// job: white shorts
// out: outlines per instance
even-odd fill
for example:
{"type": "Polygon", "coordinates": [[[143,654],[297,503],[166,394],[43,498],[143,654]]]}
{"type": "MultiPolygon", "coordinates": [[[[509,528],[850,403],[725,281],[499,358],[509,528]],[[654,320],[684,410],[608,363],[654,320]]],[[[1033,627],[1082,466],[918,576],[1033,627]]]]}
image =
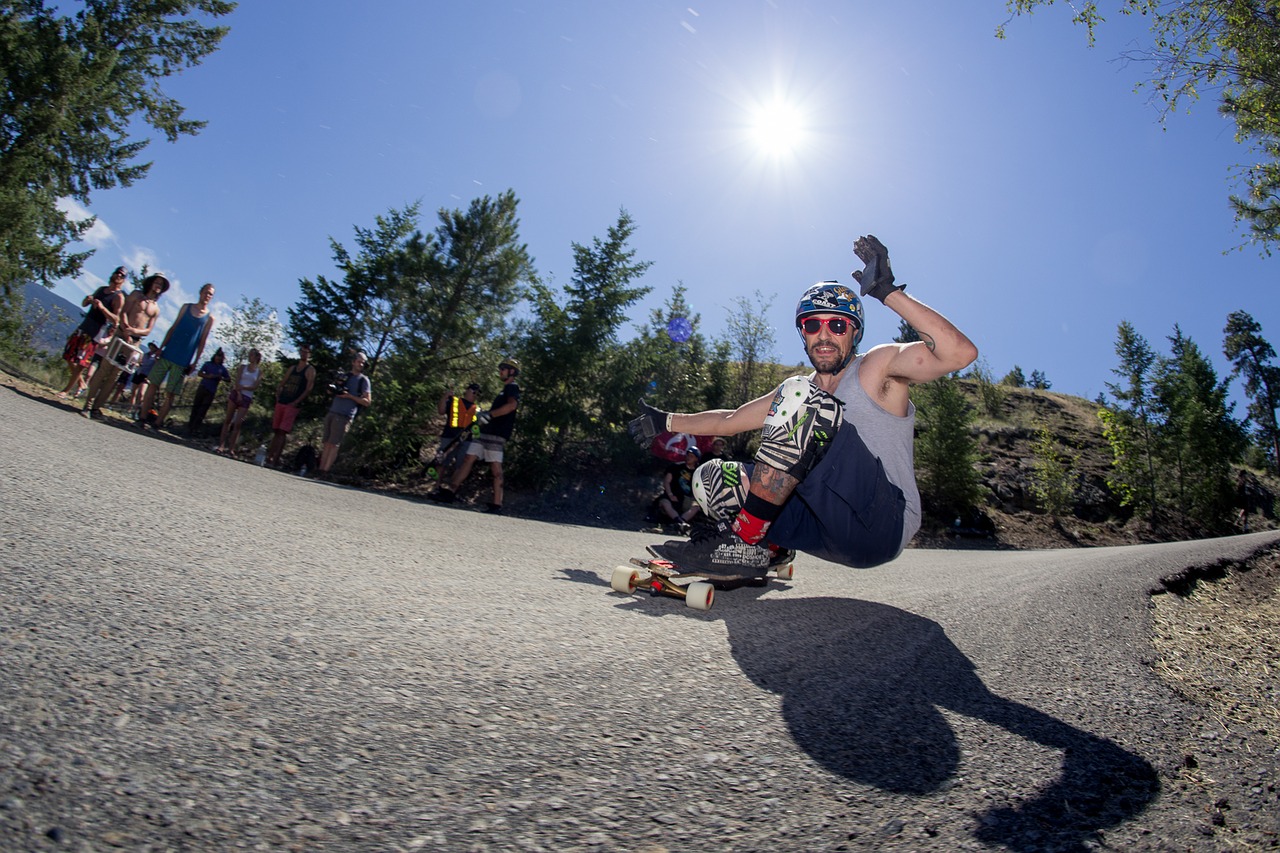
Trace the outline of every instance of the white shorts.
{"type": "Polygon", "coordinates": [[[502,463],[504,459],[504,448],[506,441],[504,437],[485,434],[482,434],[468,442],[466,448],[466,455],[476,457],[485,462],[494,463],[502,463]]]}

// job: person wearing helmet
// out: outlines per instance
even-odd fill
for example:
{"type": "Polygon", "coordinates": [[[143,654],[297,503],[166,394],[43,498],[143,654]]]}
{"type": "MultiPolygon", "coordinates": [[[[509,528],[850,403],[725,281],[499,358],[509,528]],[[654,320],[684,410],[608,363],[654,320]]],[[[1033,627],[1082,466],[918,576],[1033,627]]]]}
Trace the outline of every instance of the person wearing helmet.
{"type": "Polygon", "coordinates": [[[870,234],[855,241],[854,251],[865,267],[853,273],[862,297],[875,297],[919,332],[918,342],[880,344],[859,355],[864,328],[863,302],[852,289],[833,281],[815,283],[802,294],[795,311],[796,325],[814,373],[787,379],[774,391],[734,409],[685,414],[664,412],[642,403],[642,412],[628,427],[642,447],[662,430],[717,436],[763,430],[754,465],[714,459],[699,466],[694,478],[694,496],[714,524],[696,532],[691,541],[672,540],[649,550],[689,571],[759,576],[797,550],[852,567],[875,566],[896,558],[921,525],[920,499],[913,472],[914,409],[909,396],[910,385],[928,382],[968,366],[978,357],[976,346],[945,317],[908,295],[895,281],[884,244],[870,234]]]}
{"type": "Polygon", "coordinates": [[[489,513],[501,513],[503,505],[504,491],[503,463],[505,445],[512,435],[520,398],[520,389],[515,380],[520,372],[519,362],[507,357],[497,367],[504,389],[494,400],[489,410],[477,413],[476,418],[481,424],[478,436],[467,443],[464,458],[447,485],[443,484],[428,496],[432,500],[444,503],[455,502],[457,490],[469,475],[476,461],[482,458],[491,465],[493,497],[487,508],[489,513]]]}

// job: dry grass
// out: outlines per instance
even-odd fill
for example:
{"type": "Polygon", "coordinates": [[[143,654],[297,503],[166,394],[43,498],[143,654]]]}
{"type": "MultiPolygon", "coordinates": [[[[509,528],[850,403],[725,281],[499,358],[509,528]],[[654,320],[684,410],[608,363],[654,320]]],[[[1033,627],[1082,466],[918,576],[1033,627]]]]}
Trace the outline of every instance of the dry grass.
{"type": "Polygon", "coordinates": [[[1161,595],[1155,597],[1154,640],[1157,656],[1155,671],[1182,695],[1201,706],[1226,727],[1229,723],[1265,737],[1280,747],[1280,550],[1262,553],[1243,568],[1229,570],[1221,580],[1197,582],[1189,595],[1161,595]]]}

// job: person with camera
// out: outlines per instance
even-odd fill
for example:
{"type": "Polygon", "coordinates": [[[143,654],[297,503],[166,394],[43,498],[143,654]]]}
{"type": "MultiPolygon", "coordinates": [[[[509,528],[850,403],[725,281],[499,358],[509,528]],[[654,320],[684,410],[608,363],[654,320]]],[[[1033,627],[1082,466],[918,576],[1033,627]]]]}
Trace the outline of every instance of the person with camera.
{"type": "Polygon", "coordinates": [[[447,485],[443,484],[428,496],[432,500],[443,503],[454,503],[457,490],[469,475],[476,461],[482,459],[491,465],[493,497],[486,511],[492,513],[502,513],[504,494],[503,462],[505,445],[512,435],[520,398],[520,389],[515,380],[519,373],[519,363],[514,359],[503,359],[498,369],[503,388],[487,412],[480,412],[477,417],[481,424],[479,435],[467,443],[463,461],[447,485]]]}
{"type": "Polygon", "coordinates": [[[363,352],[357,352],[353,359],[350,372],[341,380],[330,385],[328,390],[335,395],[325,418],[323,430],[323,444],[316,476],[324,477],[328,475],[337,457],[340,445],[359,411],[371,404],[371,381],[363,372],[367,359],[363,352]]]}

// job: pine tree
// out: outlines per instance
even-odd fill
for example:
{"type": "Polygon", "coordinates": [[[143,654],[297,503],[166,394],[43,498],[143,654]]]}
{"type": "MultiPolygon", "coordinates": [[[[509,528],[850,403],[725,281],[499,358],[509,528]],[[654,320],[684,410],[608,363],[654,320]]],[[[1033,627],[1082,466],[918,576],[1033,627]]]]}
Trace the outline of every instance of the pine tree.
{"type": "Polygon", "coordinates": [[[1156,419],[1152,411],[1152,372],[1158,358],[1148,343],[1128,321],[1122,321],[1118,328],[1115,350],[1121,364],[1111,372],[1123,379],[1122,383],[1108,383],[1107,388],[1119,403],[1110,422],[1104,417],[1104,427],[1110,429],[1108,436],[1112,443],[1117,481],[1128,486],[1134,504],[1147,510],[1151,524],[1155,526],[1159,505],[1157,486],[1158,440],[1156,419]]]}
{"type": "Polygon", "coordinates": [[[1234,366],[1232,377],[1243,376],[1245,393],[1250,400],[1248,414],[1256,429],[1260,443],[1266,450],[1273,470],[1280,470],[1280,428],[1277,424],[1277,408],[1280,404],[1280,368],[1272,363],[1276,353],[1271,344],[1262,337],[1260,324],[1248,313],[1242,310],[1229,315],[1225,329],[1224,353],[1234,366]]]}
{"type": "Polygon", "coordinates": [[[587,447],[613,441],[617,433],[605,412],[604,390],[610,387],[608,377],[628,351],[618,345],[618,335],[629,307],[649,292],[649,288],[632,285],[650,266],[650,262],[637,261],[629,242],[637,226],[624,208],[604,239],[594,237],[590,246],[573,243],[575,263],[573,278],[563,289],[564,302],[549,286],[536,281],[532,288],[533,318],[519,325],[517,345],[528,384],[523,386],[522,417],[515,436],[514,473],[549,484],[571,439],[587,447]]]}
{"type": "Polygon", "coordinates": [[[217,49],[228,28],[202,24],[196,16],[215,18],[229,14],[237,4],[220,0],[189,0],[97,2],[50,4],[37,0],[5,0],[0,3],[0,73],[5,78],[0,97],[0,285],[5,292],[28,280],[51,284],[52,280],[76,275],[91,252],[70,252],[67,247],[92,227],[93,219],[71,221],[59,207],[59,199],[70,198],[88,206],[91,191],[130,185],[146,175],[151,164],[137,161],[150,140],[134,135],[146,125],[171,140],[198,133],[205,123],[183,118],[184,108],[159,88],[162,79],[196,65],[217,49]],[[73,16],[58,15],[59,7],[82,6],[73,16]]]}
{"type": "Polygon", "coordinates": [[[1153,402],[1162,422],[1160,445],[1165,468],[1174,474],[1167,481],[1176,487],[1175,497],[1183,514],[1213,528],[1224,528],[1230,518],[1234,501],[1233,464],[1239,461],[1246,444],[1244,429],[1232,416],[1234,405],[1227,402],[1230,381],[1219,381],[1216,372],[1197,346],[1176,326],[1170,339],[1171,355],[1158,361],[1153,382],[1153,402]]]}
{"type": "Polygon", "coordinates": [[[948,376],[912,388],[912,398],[916,405],[920,430],[914,450],[922,498],[934,511],[948,515],[963,513],[977,505],[981,492],[977,463],[978,459],[977,443],[970,429],[973,422],[973,413],[955,379],[948,376]]]}

